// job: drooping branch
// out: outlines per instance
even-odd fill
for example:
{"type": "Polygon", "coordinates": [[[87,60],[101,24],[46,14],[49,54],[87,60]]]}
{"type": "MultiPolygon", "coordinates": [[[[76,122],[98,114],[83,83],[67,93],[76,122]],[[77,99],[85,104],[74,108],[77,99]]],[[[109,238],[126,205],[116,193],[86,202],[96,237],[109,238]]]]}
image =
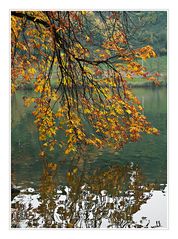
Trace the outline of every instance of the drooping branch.
{"type": "MultiPolygon", "coordinates": [[[[139,101],[133,94],[127,85],[127,77],[142,77],[144,74],[144,68],[138,63],[137,59],[142,59],[154,56],[153,48],[149,47],[131,50],[129,49],[126,34],[123,30],[120,14],[116,14],[115,12],[97,13],[90,12],[86,13],[78,12],[13,12],[12,25],[14,41],[12,47],[16,47],[16,51],[12,74],[13,79],[31,81],[34,85],[34,89],[38,96],[25,99],[26,106],[33,102],[35,106],[34,114],[39,133],[39,138],[42,143],[42,147],[46,147],[52,150],[57,143],[56,137],[58,130],[63,131],[67,137],[67,143],[61,137],[60,144],[65,149],[65,153],[76,152],[81,143],[85,145],[90,144],[98,147],[102,147],[107,144],[112,147],[116,148],[120,148],[129,141],[135,141],[140,138],[142,132],[149,133],[159,133],[154,127],[153,129],[142,113],[142,108],[139,101]],[[57,82],[54,88],[51,85],[54,76],[57,82]],[[89,125],[92,130],[92,134],[88,133],[86,129],[89,125]]],[[[43,151],[40,156],[44,155],[43,151]]]]}
{"type": "Polygon", "coordinates": [[[47,22],[41,19],[39,19],[36,17],[28,15],[26,12],[22,12],[12,11],[11,14],[11,16],[15,16],[16,17],[24,19],[22,18],[24,18],[35,23],[43,25],[45,27],[49,28],[50,26],[47,22]]]}

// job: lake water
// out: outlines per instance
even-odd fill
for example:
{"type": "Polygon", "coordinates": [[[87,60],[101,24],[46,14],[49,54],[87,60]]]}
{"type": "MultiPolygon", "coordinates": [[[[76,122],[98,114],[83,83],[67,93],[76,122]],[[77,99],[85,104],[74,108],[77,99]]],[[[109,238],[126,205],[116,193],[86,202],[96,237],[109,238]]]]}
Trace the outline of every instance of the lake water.
{"type": "Polygon", "coordinates": [[[167,88],[138,88],[133,90],[144,106],[144,111],[152,125],[160,130],[160,136],[144,135],[140,142],[127,144],[121,151],[112,152],[107,149],[102,150],[89,150],[87,154],[79,153],[77,160],[72,160],[59,151],[50,155],[47,161],[42,160],[39,156],[39,144],[37,138],[37,132],[33,122],[32,109],[24,107],[22,97],[30,95],[30,91],[20,91],[12,97],[11,113],[12,117],[11,148],[12,153],[11,162],[12,182],[21,192],[17,195],[12,195],[12,227],[19,227],[23,228],[28,227],[69,228],[67,227],[86,228],[154,228],[167,227],[167,88]]]}

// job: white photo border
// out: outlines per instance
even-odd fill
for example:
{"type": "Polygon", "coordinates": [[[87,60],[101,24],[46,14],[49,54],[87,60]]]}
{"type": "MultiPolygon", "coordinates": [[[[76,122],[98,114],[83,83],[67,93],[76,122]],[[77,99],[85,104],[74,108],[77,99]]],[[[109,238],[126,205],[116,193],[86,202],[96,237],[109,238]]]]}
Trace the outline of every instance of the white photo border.
{"type": "Polygon", "coordinates": [[[1,71],[0,80],[0,107],[1,111],[0,124],[0,151],[1,165],[0,180],[1,184],[0,211],[0,230],[3,237],[14,237],[19,239],[23,238],[27,239],[38,235],[44,239],[52,237],[71,238],[96,238],[94,237],[111,238],[122,237],[135,239],[139,237],[149,238],[159,236],[163,239],[174,236],[178,231],[178,222],[177,218],[178,210],[178,205],[177,201],[178,195],[177,190],[177,180],[178,158],[177,141],[178,108],[176,104],[178,101],[178,79],[176,79],[178,57],[178,28],[176,24],[178,21],[178,12],[176,6],[176,1],[172,0],[167,1],[157,0],[111,0],[107,1],[95,0],[86,1],[76,0],[64,0],[66,1],[54,0],[6,0],[1,3],[1,8],[0,21],[1,25],[0,44],[0,67],[1,71]],[[10,10],[24,10],[83,10],[116,10],[120,11],[125,10],[137,10],[168,11],[168,159],[168,170],[169,198],[169,225],[168,229],[93,229],[19,229],[10,229],[10,210],[9,206],[10,194],[10,161],[11,155],[10,150],[11,145],[10,138],[11,137],[10,94],[10,10]]]}

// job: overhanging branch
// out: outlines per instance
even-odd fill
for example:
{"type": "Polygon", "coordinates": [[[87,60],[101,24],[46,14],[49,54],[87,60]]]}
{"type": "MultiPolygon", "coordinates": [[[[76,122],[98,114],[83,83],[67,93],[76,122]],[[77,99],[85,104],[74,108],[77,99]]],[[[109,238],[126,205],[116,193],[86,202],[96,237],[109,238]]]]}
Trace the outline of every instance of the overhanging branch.
{"type": "Polygon", "coordinates": [[[13,16],[21,18],[26,18],[26,19],[35,23],[37,23],[43,25],[45,27],[49,28],[50,26],[46,21],[39,19],[33,16],[31,16],[27,14],[24,12],[20,12],[12,11],[11,14],[11,16],[13,16]]]}

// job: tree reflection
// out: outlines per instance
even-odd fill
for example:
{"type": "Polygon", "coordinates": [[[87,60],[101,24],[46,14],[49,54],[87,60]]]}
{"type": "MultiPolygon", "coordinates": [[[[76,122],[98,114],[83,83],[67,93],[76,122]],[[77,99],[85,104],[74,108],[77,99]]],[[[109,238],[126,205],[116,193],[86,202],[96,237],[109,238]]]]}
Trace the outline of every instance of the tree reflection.
{"type": "Polygon", "coordinates": [[[104,227],[113,228],[136,227],[142,227],[142,225],[138,224],[133,221],[133,214],[139,210],[142,204],[146,203],[148,199],[152,196],[152,190],[156,188],[157,184],[144,184],[144,177],[138,165],[129,164],[127,165],[117,165],[104,170],[97,169],[89,174],[85,169],[85,164],[84,162],[81,168],[81,164],[75,164],[72,162],[70,168],[66,174],[65,178],[66,182],[65,184],[56,177],[58,170],[57,164],[53,163],[45,163],[43,173],[41,177],[39,189],[35,192],[23,191],[17,196],[16,196],[12,202],[13,207],[12,216],[12,227],[46,227],[50,228],[54,227],[61,228],[97,228],[104,227]]]}

